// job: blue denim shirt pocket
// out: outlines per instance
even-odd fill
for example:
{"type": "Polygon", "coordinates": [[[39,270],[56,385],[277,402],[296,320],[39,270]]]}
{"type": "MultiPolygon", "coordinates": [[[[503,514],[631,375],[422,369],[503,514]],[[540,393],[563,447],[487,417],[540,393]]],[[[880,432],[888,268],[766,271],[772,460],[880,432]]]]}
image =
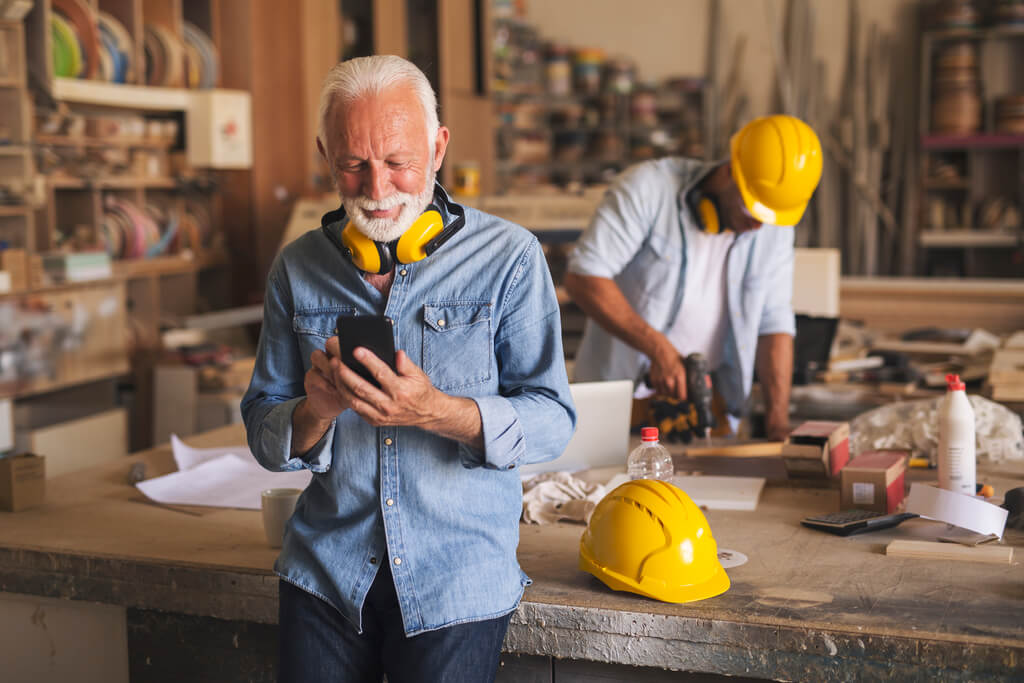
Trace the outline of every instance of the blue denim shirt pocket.
{"type": "Polygon", "coordinates": [[[297,310],[293,316],[293,331],[298,337],[304,363],[308,365],[311,354],[315,350],[323,350],[327,339],[336,334],[336,324],[338,316],[343,314],[351,315],[356,312],[354,307],[348,306],[337,306],[335,307],[324,307],[313,309],[297,310]]]}
{"type": "Polygon", "coordinates": [[[462,389],[490,381],[492,372],[493,344],[491,328],[491,303],[484,301],[449,301],[425,304],[423,308],[424,319],[422,356],[424,370],[438,390],[447,391],[462,389]]]}

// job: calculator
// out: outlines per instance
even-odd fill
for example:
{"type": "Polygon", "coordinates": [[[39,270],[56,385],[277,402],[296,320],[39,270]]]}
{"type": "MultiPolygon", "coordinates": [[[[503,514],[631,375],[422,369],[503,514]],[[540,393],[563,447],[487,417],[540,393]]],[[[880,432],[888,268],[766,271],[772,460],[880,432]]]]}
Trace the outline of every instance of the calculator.
{"type": "Polygon", "coordinates": [[[887,514],[868,510],[852,509],[839,512],[804,518],[801,523],[805,526],[838,535],[845,536],[893,527],[908,519],[919,516],[914,513],[905,513],[887,514]]]}

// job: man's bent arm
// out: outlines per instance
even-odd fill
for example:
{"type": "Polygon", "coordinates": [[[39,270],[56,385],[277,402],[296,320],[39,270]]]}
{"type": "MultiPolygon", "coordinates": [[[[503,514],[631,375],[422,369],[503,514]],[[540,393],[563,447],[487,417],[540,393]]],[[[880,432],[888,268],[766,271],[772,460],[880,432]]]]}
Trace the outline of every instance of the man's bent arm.
{"type": "Polygon", "coordinates": [[[768,438],[772,440],[784,440],[789,433],[789,403],[793,366],[793,336],[783,333],[763,335],[759,337],[756,354],[756,368],[765,403],[765,425],[768,438]]]}
{"type": "Polygon", "coordinates": [[[466,398],[451,396],[438,391],[440,395],[435,419],[424,425],[424,429],[439,435],[465,444],[477,450],[483,450],[484,444],[482,420],[478,406],[475,401],[466,398]]]}
{"type": "Polygon", "coordinates": [[[316,416],[310,408],[308,400],[304,399],[296,406],[292,416],[292,432],[291,449],[294,456],[301,456],[310,451],[323,437],[331,426],[333,419],[324,420],[316,416]]]}
{"type": "Polygon", "coordinates": [[[568,272],[565,276],[564,284],[572,298],[588,316],[594,319],[602,328],[652,359],[677,357],[679,353],[663,334],[651,326],[636,312],[614,280],[568,272]]]}

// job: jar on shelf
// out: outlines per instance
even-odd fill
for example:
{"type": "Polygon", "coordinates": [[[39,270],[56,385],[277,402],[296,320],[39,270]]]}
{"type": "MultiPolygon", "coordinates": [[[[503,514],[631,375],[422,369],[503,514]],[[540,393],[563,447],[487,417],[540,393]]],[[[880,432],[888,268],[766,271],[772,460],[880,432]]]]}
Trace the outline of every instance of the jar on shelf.
{"type": "Polygon", "coordinates": [[[932,108],[932,132],[950,135],[967,135],[978,131],[981,125],[981,91],[978,67],[977,49],[974,43],[963,41],[949,44],[936,54],[934,61],[934,82],[932,108]]]}
{"type": "Polygon", "coordinates": [[[1024,26],[1024,0],[994,0],[990,10],[993,24],[997,26],[1017,27],[1024,26]]]}
{"type": "Polygon", "coordinates": [[[995,127],[998,132],[1024,136],[1024,94],[1002,96],[995,101],[995,127]]]}
{"type": "Polygon", "coordinates": [[[580,161],[583,157],[586,150],[588,138],[587,133],[573,130],[557,132],[554,137],[555,155],[556,160],[563,163],[574,163],[580,161]]]}
{"type": "Polygon", "coordinates": [[[606,74],[604,92],[615,95],[629,95],[633,90],[635,79],[635,65],[628,59],[619,58],[611,60],[607,63],[605,74],[606,74]]]}
{"type": "Polygon", "coordinates": [[[635,90],[632,94],[630,100],[630,113],[632,122],[637,125],[644,126],[652,126],[657,125],[657,97],[654,89],[648,86],[644,86],[635,90]]]}
{"type": "Polygon", "coordinates": [[[550,44],[547,49],[545,67],[548,94],[565,97],[571,94],[571,71],[569,51],[567,47],[556,44],[550,44]]]}
{"type": "Polygon", "coordinates": [[[574,57],[574,77],[575,91],[580,94],[589,96],[599,94],[601,87],[601,79],[605,56],[602,50],[594,48],[581,48],[576,51],[574,57]]]}

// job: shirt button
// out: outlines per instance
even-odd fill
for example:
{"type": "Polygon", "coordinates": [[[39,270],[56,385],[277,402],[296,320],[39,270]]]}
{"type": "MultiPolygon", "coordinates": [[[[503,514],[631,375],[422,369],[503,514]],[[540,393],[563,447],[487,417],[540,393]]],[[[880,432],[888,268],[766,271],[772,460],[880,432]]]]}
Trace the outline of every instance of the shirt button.
{"type": "Polygon", "coordinates": [[[336,336],[338,333],[338,329],[336,326],[333,330],[333,332],[336,336]]]}
{"type": "Polygon", "coordinates": [[[439,327],[443,327],[447,324],[446,323],[444,319],[440,319],[436,322],[439,327]]]}
{"type": "Polygon", "coordinates": [[[399,272],[400,275],[404,277],[405,276],[407,275],[407,270],[403,268],[399,272]]]}
{"type": "Polygon", "coordinates": [[[376,564],[377,562],[377,558],[373,557],[371,557],[369,561],[370,561],[371,564],[376,564]]]}
{"type": "Polygon", "coordinates": [[[395,557],[393,561],[396,566],[401,564],[402,561],[400,557],[395,557]]]}
{"type": "Polygon", "coordinates": [[[393,506],[394,504],[394,503],[393,499],[390,498],[386,500],[386,505],[389,506],[393,506]]]}
{"type": "Polygon", "coordinates": [[[386,438],[384,442],[385,444],[386,445],[391,446],[393,442],[391,438],[386,438]]]}

